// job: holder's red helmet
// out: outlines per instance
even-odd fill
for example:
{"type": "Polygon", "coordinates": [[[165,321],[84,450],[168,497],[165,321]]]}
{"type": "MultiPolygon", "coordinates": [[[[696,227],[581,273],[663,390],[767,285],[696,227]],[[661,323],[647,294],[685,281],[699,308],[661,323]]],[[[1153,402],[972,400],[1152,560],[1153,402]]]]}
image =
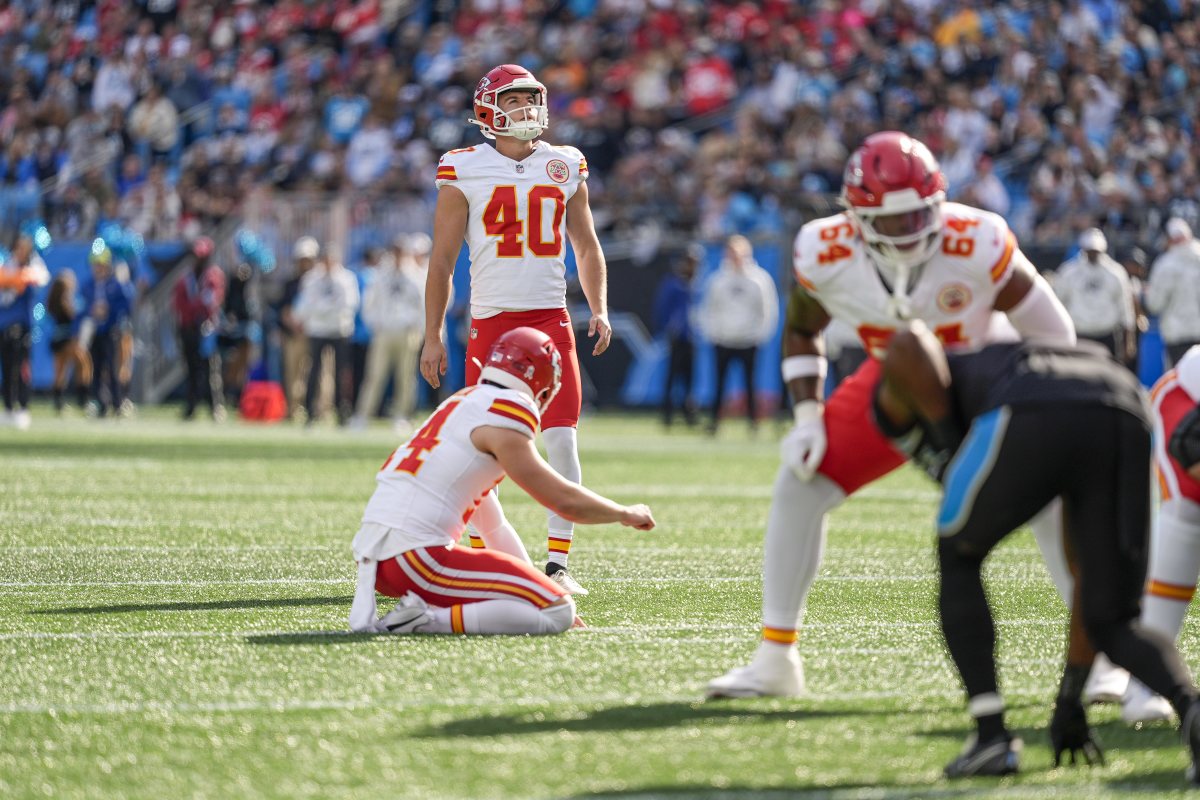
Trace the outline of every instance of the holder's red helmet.
{"type": "Polygon", "coordinates": [[[560,389],[562,369],[560,354],[550,337],[542,331],[528,327],[519,327],[503,334],[494,342],[481,369],[480,382],[487,380],[509,388],[527,392],[543,414],[560,389]]]}
{"type": "Polygon", "coordinates": [[[506,64],[495,67],[480,80],[475,90],[473,106],[475,117],[468,121],[479,126],[486,138],[494,138],[498,135],[511,136],[523,140],[536,139],[548,126],[547,90],[528,70],[518,65],[506,64]],[[534,103],[522,109],[532,109],[532,115],[526,110],[524,119],[513,119],[499,105],[500,95],[514,89],[534,93],[534,103]]]}
{"type": "Polygon", "coordinates": [[[868,251],[877,263],[891,271],[897,267],[916,268],[929,260],[941,244],[942,224],[941,204],[945,199],[947,182],[936,159],[923,143],[900,132],[887,131],[870,135],[850,157],[845,168],[841,198],[868,246],[868,251]]]}

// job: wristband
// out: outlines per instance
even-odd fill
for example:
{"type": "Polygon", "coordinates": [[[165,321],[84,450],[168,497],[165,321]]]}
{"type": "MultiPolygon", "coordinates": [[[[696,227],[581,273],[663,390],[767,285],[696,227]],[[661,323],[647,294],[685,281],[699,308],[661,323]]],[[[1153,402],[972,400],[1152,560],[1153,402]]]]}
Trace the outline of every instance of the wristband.
{"type": "Polygon", "coordinates": [[[796,379],[808,377],[817,377],[819,382],[823,382],[827,372],[827,360],[824,356],[814,355],[796,355],[784,358],[781,364],[782,377],[785,383],[796,379]]]}

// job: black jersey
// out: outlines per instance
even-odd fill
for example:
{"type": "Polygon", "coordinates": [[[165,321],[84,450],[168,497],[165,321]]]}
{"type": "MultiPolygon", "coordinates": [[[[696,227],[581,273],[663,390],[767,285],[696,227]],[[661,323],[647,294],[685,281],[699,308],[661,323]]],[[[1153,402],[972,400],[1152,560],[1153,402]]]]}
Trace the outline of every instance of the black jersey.
{"type": "Polygon", "coordinates": [[[998,407],[1027,408],[1070,405],[1098,405],[1120,409],[1150,423],[1144,392],[1136,377],[1128,370],[1110,358],[1102,348],[1085,343],[1073,347],[1023,342],[991,345],[971,353],[947,354],[951,377],[951,392],[958,417],[965,428],[977,416],[998,407]]]}

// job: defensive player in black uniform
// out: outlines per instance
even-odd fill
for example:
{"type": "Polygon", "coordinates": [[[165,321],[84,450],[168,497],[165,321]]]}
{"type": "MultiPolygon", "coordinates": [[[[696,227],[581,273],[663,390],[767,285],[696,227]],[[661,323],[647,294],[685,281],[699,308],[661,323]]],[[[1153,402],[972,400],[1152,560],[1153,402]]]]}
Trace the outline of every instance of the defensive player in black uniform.
{"type": "Polygon", "coordinates": [[[1016,772],[1021,743],[1005,728],[994,659],[995,632],[981,577],[982,561],[996,544],[1058,495],[1064,497],[1065,542],[1076,576],[1067,661],[1050,728],[1056,766],[1065,751],[1090,763],[1104,759],[1093,738],[1080,697],[1096,649],[1170,701],[1182,722],[1181,733],[1192,754],[1191,781],[1200,757],[1200,712],[1196,688],[1171,640],[1138,624],[1149,538],[1151,429],[1143,393],[1135,377],[1100,350],[1021,343],[994,345],[977,352],[947,356],[934,336],[921,324],[897,333],[891,342],[874,408],[880,427],[945,487],[937,522],[941,581],[939,603],[944,636],[968,695],[968,709],[978,725],[961,755],[945,767],[948,777],[1016,772]]]}

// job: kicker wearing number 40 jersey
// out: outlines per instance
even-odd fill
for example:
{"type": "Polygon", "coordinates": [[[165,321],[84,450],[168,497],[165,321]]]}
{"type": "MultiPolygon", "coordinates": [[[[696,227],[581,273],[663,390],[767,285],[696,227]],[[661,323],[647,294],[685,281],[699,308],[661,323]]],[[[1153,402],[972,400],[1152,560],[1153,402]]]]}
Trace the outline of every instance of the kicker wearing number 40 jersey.
{"type": "Polygon", "coordinates": [[[574,622],[574,604],[566,591],[518,554],[456,545],[465,527],[475,514],[488,512],[485,500],[507,474],[544,507],[578,523],[616,522],[647,531],[655,524],[645,505],[621,506],[561,477],[540,458],[533,444],[540,418],[560,388],[561,359],[549,336],[530,328],[517,328],[500,336],[489,351],[478,384],[464,389],[441,403],[416,434],[389,456],[377,476],[377,487],[366,508],[352,548],[358,565],[358,585],[349,620],[352,630],[403,633],[563,633],[574,622]],[[376,591],[401,600],[394,610],[376,620],[376,591]]]}
{"type": "MultiPolygon", "coordinates": [[[[793,398],[796,424],[781,443],[782,466],[776,477],[765,540],[762,639],[753,661],[709,682],[709,696],[797,695],[804,690],[803,674],[796,645],[805,599],[818,571],[824,547],[825,515],[854,491],[899,467],[905,460],[880,433],[870,418],[870,397],[879,377],[879,359],[894,331],[910,319],[924,320],[948,348],[967,349],[995,340],[1026,338],[1073,344],[1074,332],[1068,314],[1021,251],[1002,217],[945,200],[946,180],[926,145],[895,131],[869,136],[847,161],[842,198],[847,212],[808,223],[797,235],[794,264],[798,284],[789,304],[784,336],[783,375],[793,398]],[[871,357],[824,402],[821,394],[826,368],[821,332],[833,317],[857,331],[871,357]]],[[[1058,520],[1047,513],[1033,526],[1052,576],[1063,597],[1070,597],[1071,588],[1058,520]]]]}
{"type": "MultiPolygon", "coordinates": [[[[446,153],[439,162],[436,177],[438,196],[426,292],[426,329],[420,372],[435,389],[446,369],[446,350],[441,338],[452,272],[464,239],[469,247],[471,280],[471,324],[466,356],[466,384],[471,385],[479,375],[479,364],[498,335],[519,326],[531,326],[551,336],[563,358],[563,389],[542,417],[543,440],[550,465],[563,476],[578,483],[581,478],[576,432],[581,406],[581,385],[573,326],[566,308],[566,249],[568,238],[575,253],[581,286],[590,307],[589,335],[597,338],[592,354],[598,356],[607,349],[611,335],[606,306],[606,264],[595,232],[588,199],[586,162],[579,150],[538,140],[548,125],[547,90],[527,69],[509,63],[490,70],[476,86],[471,120],[494,145],[483,144],[446,153]]],[[[573,594],[587,593],[566,570],[574,527],[559,515],[548,514],[548,575],[573,594]]],[[[514,540],[515,534],[497,507],[489,517],[499,521],[495,530],[473,525],[472,545],[490,547],[496,539],[514,540]]],[[[486,506],[499,506],[495,496],[484,500],[486,506]]]]}

